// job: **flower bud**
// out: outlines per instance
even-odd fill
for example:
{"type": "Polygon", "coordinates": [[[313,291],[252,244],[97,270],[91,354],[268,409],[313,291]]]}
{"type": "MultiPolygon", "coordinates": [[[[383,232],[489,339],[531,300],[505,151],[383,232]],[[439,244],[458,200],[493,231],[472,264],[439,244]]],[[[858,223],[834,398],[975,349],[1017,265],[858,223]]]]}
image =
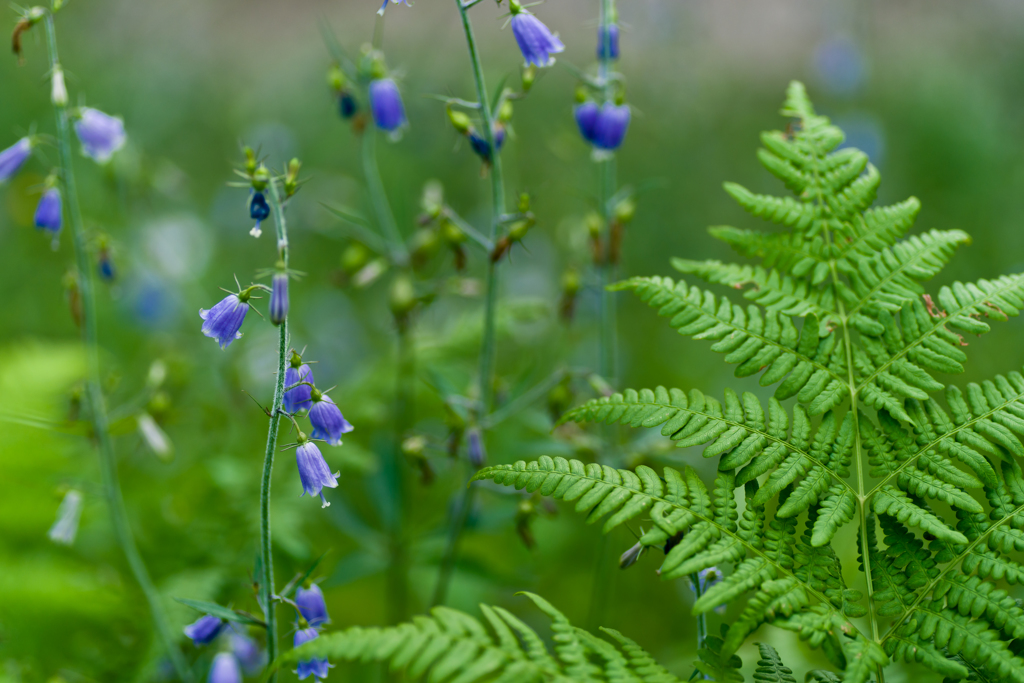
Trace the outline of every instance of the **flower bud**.
{"type": "Polygon", "coordinates": [[[277,325],[284,323],[287,317],[289,308],[288,277],[287,273],[279,271],[273,275],[269,307],[269,318],[272,324],[277,325]]]}
{"type": "Polygon", "coordinates": [[[578,292],[580,288],[580,278],[578,273],[574,268],[570,268],[563,274],[561,283],[562,287],[562,294],[559,308],[560,316],[563,320],[567,322],[572,320],[575,310],[575,305],[578,292]]]}
{"type": "Polygon", "coordinates": [[[469,116],[465,112],[454,110],[450,105],[447,109],[447,113],[450,121],[456,131],[464,135],[468,134],[472,127],[472,122],[469,116]]]}
{"type": "Polygon", "coordinates": [[[354,285],[358,288],[365,288],[375,281],[388,270],[388,262],[382,258],[378,258],[368,263],[356,273],[353,278],[354,285]]]}
{"type": "Polygon", "coordinates": [[[66,492],[57,512],[57,519],[48,532],[49,539],[55,543],[69,546],[73,544],[76,537],[83,504],[83,497],[80,491],[72,489],[66,492]]]}
{"type": "Polygon", "coordinates": [[[537,72],[537,67],[531,63],[523,69],[521,79],[521,86],[524,94],[530,91],[535,81],[537,72]]]}
{"type": "Polygon", "coordinates": [[[58,64],[53,67],[51,78],[52,89],[51,90],[51,101],[55,106],[62,107],[66,106],[68,102],[68,96],[65,83],[64,73],[60,65],[58,64]]]}
{"type": "Polygon", "coordinates": [[[404,275],[400,275],[393,280],[389,297],[389,304],[392,312],[396,318],[403,318],[409,314],[417,303],[417,299],[414,287],[410,278],[404,275]]]}
{"type": "Polygon", "coordinates": [[[511,100],[504,99],[497,113],[497,120],[504,123],[507,123],[511,121],[513,114],[513,105],[511,100]]]}
{"type": "Polygon", "coordinates": [[[358,103],[354,96],[349,91],[343,91],[339,97],[339,113],[344,120],[348,120],[355,116],[359,108],[358,103]]]}
{"type": "Polygon", "coordinates": [[[332,90],[338,93],[342,92],[345,88],[346,82],[346,78],[344,73],[337,64],[330,66],[327,75],[327,81],[332,90]]]}
{"type": "Polygon", "coordinates": [[[219,652],[214,657],[208,677],[208,683],[242,683],[242,675],[238,661],[232,652],[219,652]]]}
{"type": "Polygon", "coordinates": [[[169,438],[156,422],[152,416],[145,412],[137,416],[137,424],[139,432],[143,439],[157,457],[164,461],[170,461],[173,457],[173,446],[169,438]]]}
{"type": "Polygon", "coordinates": [[[284,188],[286,196],[290,197],[294,195],[298,188],[298,177],[301,167],[301,160],[294,158],[289,162],[284,181],[284,188]]]}
{"type": "Polygon", "coordinates": [[[266,188],[269,182],[270,176],[269,171],[264,164],[260,164],[251,174],[251,179],[252,189],[257,193],[262,193],[266,188]]]}
{"type": "Polygon", "coordinates": [[[520,192],[517,202],[517,208],[519,213],[526,214],[530,209],[531,202],[530,195],[526,192],[520,192]]]}
{"type": "Polygon", "coordinates": [[[243,149],[246,159],[245,166],[246,174],[251,177],[254,175],[257,168],[257,162],[254,150],[249,146],[245,146],[243,149]]]}
{"type": "Polygon", "coordinates": [[[483,467],[486,461],[486,453],[481,430],[477,427],[473,427],[466,432],[467,448],[467,456],[470,463],[474,468],[479,469],[483,467]]]}
{"type": "Polygon", "coordinates": [[[443,199],[443,186],[438,180],[430,180],[424,186],[421,201],[421,206],[424,213],[432,219],[438,218],[441,214],[444,208],[443,199]]]}
{"type": "Polygon", "coordinates": [[[636,209],[636,202],[632,196],[628,196],[620,201],[615,207],[613,213],[616,220],[621,223],[627,223],[631,222],[635,215],[636,209]]]}
{"type": "Polygon", "coordinates": [[[440,247],[441,239],[437,230],[430,228],[420,228],[414,234],[410,242],[410,248],[412,261],[414,268],[421,268],[426,265],[429,261],[437,252],[440,247]]]}
{"type": "Polygon", "coordinates": [[[403,440],[402,445],[402,451],[405,456],[412,459],[418,459],[424,457],[427,441],[425,437],[421,435],[414,435],[403,440]]]}
{"type": "Polygon", "coordinates": [[[442,223],[442,235],[445,241],[449,244],[462,244],[467,238],[464,232],[454,223],[445,219],[442,223]]]}
{"type": "Polygon", "coordinates": [[[45,191],[40,200],[35,213],[34,220],[36,228],[47,231],[56,239],[62,228],[62,199],[60,191],[55,187],[51,186],[45,191]]]}
{"type": "Polygon", "coordinates": [[[508,235],[512,241],[517,242],[521,241],[525,236],[529,230],[536,222],[535,218],[531,215],[524,219],[514,222],[509,229],[508,235]]]}
{"type": "Polygon", "coordinates": [[[645,549],[645,547],[638,541],[637,543],[626,551],[620,556],[619,565],[621,569],[625,569],[633,565],[639,558],[645,549]]]}
{"type": "Polygon", "coordinates": [[[369,250],[361,242],[351,242],[343,251],[341,257],[341,266],[342,270],[349,274],[353,274],[366,265],[370,256],[369,250]]]}
{"type": "Polygon", "coordinates": [[[525,545],[528,549],[534,548],[536,543],[530,527],[530,524],[537,515],[537,509],[532,499],[525,498],[518,503],[515,519],[516,530],[525,545]]]}
{"type": "Polygon", "coordinates": [[[591,212],[586,215],[585,222],[589,234],[592,238],[600,236],[604,223],[602,218],[597,212],[591,212]]]}
{"type": "Polygon", "coordinates": [[[302,616],[310,626],[317,627],[330,622],[326,604],[322,591],[317,584],[311,583],[308,588],[298,587],[295,593],[295,602],[302,616]]]}
{"type": "Polygon", "coordinates": [[[380,77],[371,82],[369,88],[369,97],[371,110],[375,124],[382,130],[393,133],[407,123],[404,106],[400,92],[394,80],[380,77]]]}

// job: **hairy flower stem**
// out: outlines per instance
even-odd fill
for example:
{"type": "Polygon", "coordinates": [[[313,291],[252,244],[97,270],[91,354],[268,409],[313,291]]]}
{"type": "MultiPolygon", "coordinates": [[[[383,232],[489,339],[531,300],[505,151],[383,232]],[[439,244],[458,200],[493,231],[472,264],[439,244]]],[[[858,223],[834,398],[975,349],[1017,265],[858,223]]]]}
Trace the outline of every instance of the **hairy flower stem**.
{"type": "MultiPolygon", "coordinates": [[[[271,534],[270,505],[272,474],[283,402],[288,355],[288,322],[287,316],[279,327],[278,366],[262,474],[260,498],[260,544],[262,576],[259,577],[260,595],[267,627],[267,650],[269,662],[274,662],[278,652],[276,611],[271,534]]],[[[289,250],[286,220],[276,178],[271,178],[269,182],[271,205],[274,214],[279,255],[279,259],[287,269],[289,258],[289,250]]],[[[268,680],[273,681],[277,673],[272,673],[268,680]]]]}
{"type": "MultiPolygon", "coordinates": [[[[467,8],[460,0],[455,0],[462,21],[475,82],[480,115],[483,121],[485,137],[493,153],[490,176],[492,195],[492,218],[488,237],[492,243],[496,241],[500,221],[505,212],[505,195],[501,157],[497,150],[494,137],[494,116],[484,78],[482,66],[467,8]]],[[[478,419],[483,420],[490,412],[493,394],[493,377],[496,351],[495,328],[498,282],[497,264],[488,258],[485,286],[485,298],[483,331],[479,361],[479,400],[478,419]]],[[[445,602],[458,551],[459,543],[475,497],[475,488],[467,485],[460,494],[454,511],[432,603],[436,606],[445,602]]]]}
{"type": "MultiPolygon", "coordinates": [[[[98,447],[102,483],[116,537],[129,566],[147,601],[154,627],[179,678],[183,681],[192,681],[192,675],[171,631],[161,600],[137,547],[129,523],[117,472],[117,466],[101,383],[101,373],[99,357],[97,313],[94,290],[93,266],[90,261],[73,167],[69,111],[66,104],[55,103],[58,147],[64,196],[69,215],[78,276],[78,284],[82,309],[82,331],[87,364],[88,378],[86,389],[94,437],[98,447]]],[[[48,12],[44,21],[50,67],[53,72],[60,68],[53,14],[48,12]]]]}

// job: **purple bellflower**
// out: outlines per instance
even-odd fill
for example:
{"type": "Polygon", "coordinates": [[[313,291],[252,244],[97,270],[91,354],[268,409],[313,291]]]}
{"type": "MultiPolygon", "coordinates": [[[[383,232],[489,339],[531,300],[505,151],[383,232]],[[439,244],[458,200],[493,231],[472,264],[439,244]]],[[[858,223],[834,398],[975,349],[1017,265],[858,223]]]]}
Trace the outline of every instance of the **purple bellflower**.
{"type": "MultiPolygon", "coordinates": [[[[299,680],[303,680],[310,676],[314,677],[318,680],[326,678],[328,674],[328,669],[333,667],[329,663],[327,658],[314,658],[299,661],[296,672],[299,680]]],[[[316,639],[319,635],[318,631],[313,627],[297,630],[294,637],[294,647],[298,647],[312,640],[316,639]]]]}
{"type": "Polygon", "coordinates": [[[631,114],[629,106],[624,104],[618,105],[607,102],[602,105],[600,114],[595,128],[593,144],[600,149],[611,151],[617,149],[622,144],[630,122],[631,114]]]}
{"type": "Polygon", "coordinates": [[[272,289],[270,297],[269,312],[269,319],[275,325],[279,325],[283,323],[287,317],[289,306],[288,283],[288,277],[286,273],[279,272],[274,275],[272,281],[272,289]]]}
{"type": "MultiPolygon", "coordinates": [[[[377,12],[377,15],[384,16],[389,0],[384,0],[383,4],[377,12]]],[[[391,0],[389,1],[395,4],[404,4],[408,7],[413,6],[406,0],[391,0]]]]}
{"type": "Polygon", "coordinates": [[[296,450],[296,459],[303,491],[301,495],[319,496],[322,502],[322,509],[331,505],[326,500],[322,491],[323,487],[334,488],[338,486],[337,477],[340,473],[332,473],[316,444],[306,439],[300,431],[300,444],[296,450]]]}
{"type": "Polygon", "coordinates": [[[214,658],[210,670],[208,678],[208,683],[242,683],[242,675],[240,670],[238,661],[232,653],[226,652],[220,652],[214,658]]]}
{"type": "Polygon", "coordinates": [[[369,96],[372,115],[377,127],[388,132],[394,132],[406,123],[406,118],[403,101],[396,83],[390,78],[372,80],[369,89],[369,96]]]}
{"type": "Polygon", "coordinates": [[[606,48],[608,51],[607,57],[612,60],[617,60],[619,57],[619,26],[615,23],[611,23],[599,27],[597,47],[597,55],[598,59],[604,59],[606,48]]]}
{"type": "MultiPolygon", "coordinates": [[[[310,398],[312,390],[311,386],[303,384],[285,392],[283,399],[283,407],[286,413],[294,414],[302,410],[308,410],[311,406],[310,398]]],[[[309,365],[303,364],[300,356],[293,352],[290,365],[286,370],[285,381],[285,387],[289,387],[303,382],[314,383],[314,377],[309,365]]]]}
{"type": "Polygon", "coordinates": [[[209,615],[204,615],[195,622],[185,627],[184,630],[185,635],[193,640],[194,645],[198,646],[208,644],[214,640],[220,633],[224,626],[224,622],[220,618],[209,615]]]}
{"type": "Polygon", "coordinates": [[[24,137],[16,142],[15,144],[0,152],[0,183],[5,182],[13,176],[30,156],[32,147],[32,142],[28,137],[24,137]]]}
{"type": "Polygon", "coordinates": [[[230,638],[231,650],[234,656],[246,674],[253,675],[259,672],[265,662],[264,654],[260,649],[256,641],[244,634],[237,631],[233,631],[230,638]]]}
{"type": "Polygon", "coordinates": [[[589,143],[593,144],[598,120],[600,116],[600,108],[594,101],[586,101],[576,106],[574,110],[574,114],[581,136],[589,143]]]}
{"type": "Polygon", "coordinates": [[[558,37],[554,34],[534,15],[525,9],[515,0],[510,0],[511,22],[512,32],[523,55],[526,65],[535,65],[539,67],[551,66],[555,61],[553,55],[564,51],[565,47],[558,37]]]}
{"type": "Polygon", "coordinates": [[[251,197],[249,204],[250,218],[255,220],[255,227],[249,232],[253,237],[259,237],[262,232],[260,225],[262,221],[269,217],[270,213],[270,208],[263,193],[261,192],[254,192],[251,197]]]}
{"type": "Polygon", "coordinates": [[[300,586],[295,592],[295,602],[304,619],[312,626],[317,627],[330,621],[324,597],[320,587],[314,583],[307,589],[300,586]]]}
{"type": "Polygon", "coordinates": [[[55,236],[60,233],[62,226],[62,201],[60,191],[54,186],[45,191],[40,200],[35,213],[34,221],[37,228],[48,231],[55,236]]]}
{"type": "Polygon", "coordinates": [[[82,108],[79,113],[79,118],[74,125],[77,134],[83,146],[83,151],[86,155],[100,163],[104,163],[126,143],[126,135],[123,122],[120,118],[111,116],[93,108],[82,108]]]}
{"type": "Polygon", "coordinates": [[[312,406],[309,410],[309,418],[314,428],[312,438],[325,440],[328,444],[336,446],[341,444],[341,435],[353,431],[354,427],[344,418],[340,410],[330,397],[314,389],[311,393],[312,406]]]}
{"type": "Polygon", "coordinates": [[[200,309],[199,313],[204,322],[201,329],[204,335],[215,339],[223,350],[242,335],[239,330],[243,323],[249,307],[250,290],[248,289],[236,294],[230,294],[209,310],[200,309]]]}
{"type": "MultiPolygon", "coordinates": [[[[492,159],[491,147],[487,139],[471,128],[468,133],[471,149],[486,162],[490,163],[492,159]]],[[[505,125],[500,122],[495,122],[493,129],[493,134],[495,146],[499,152],[502,148],[507,135],[505,125]]]]}

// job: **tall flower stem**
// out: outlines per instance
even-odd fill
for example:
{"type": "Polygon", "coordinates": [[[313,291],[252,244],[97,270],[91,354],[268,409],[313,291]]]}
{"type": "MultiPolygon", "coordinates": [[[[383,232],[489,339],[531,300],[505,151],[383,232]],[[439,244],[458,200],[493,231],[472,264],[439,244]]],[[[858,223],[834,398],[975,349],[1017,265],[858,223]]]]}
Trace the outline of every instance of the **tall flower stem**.
{"type": "MultiPolygon", "coordinates": [[[[192,676],[169,625],[161,600],[137,547],[129,523],[117,472],[117,466],[101,384],[101,372],[99,356],[97,310],[94,291],[93,266],[90,261],[73,167],[69,111],[66,104],[55,103],[58,147],[65,201],[68,211],[78,274],[78,284],[82,310],[82,329],[88,375],[86,390],[93,430],[99,454],[102,483],[116,537],[136,581],[144,593],[155,629],[179,678],[184,681],[192,681],[192,676]]],[[[53,14],[48,12],[44,21],[51,72],[56,72],[60,67],[53,14]]]]}
{"type": "MultiPolygon", "coordinates": [[[[455,0],[462,21],[478,99],[480,116],[483,121],[485,137],[493,154],[490,176],[492,195],[492,218],[488,237],[492,242],[496,241],[499,226],[505,211],[505,193],[501,158],[494,137],[494,115],[485,82],[481,61],[467,7],[459,0],[455,0]]],[[[496,352],[495,326],[498,286],[497,264],[488,258],[485,285],[485,299],[482,340],[479,361],[478,418],[482,420],[490,412],[493,396],[493,378],[496,352]]],[[[444,604],[458,551],[458,546],[475,497],[475,488],[468,486],[460,493],[452,518],[449,533],[433,598],[433,605],[444,604]]]]}
{"type": "MultiPolygon", "coordinates": [[[[278,366],[263,467],[260,496],[260,544],[262,576],[259,577],[260,595],[267,627],[267,650],[269,663],[275,661],[278,652],[276,612],[271,531],[270,506],[272,475],[281,416],[288,356],[288,321],[286,317],[279,327],[279,339],[278,366]]],[[[289,249],[286,219],[276,179],[272,177],[269,182],[271,205],[274,214],[279,258],[287,270],[289,259],[289,249]]],[[[272,674],[268,680],[273,681],[276,674],[272,674]]]]}
{"type": "Polygon", "coordinates": [[[398,227],[384,188],[377,161],[376,144],[377,133],[376,129],[372,128],[363,133],[362,146],[362,154],[365,179],[370,197],[371,203],[378,225],[390,242],[392,251],[392,259],[398,267],[408,265],[409,257],[408,252],[398,227]]]}
{"type": "Polygon", "coordinates": [[[408,562],[407,541],[404,530],[406,502],[405,487],[406,478],[402,453],[403,441],[415,422],[414,388],[415,366],[414,343],[410,319],[397,320],[397,356],[394,415],[395,425],[394,441],[389,475],[395,496],[396,508],[389,523],[390,561],[387,580],[388,590],[388,623],[396,624],[407,619],[408,603],[408,562]]]}

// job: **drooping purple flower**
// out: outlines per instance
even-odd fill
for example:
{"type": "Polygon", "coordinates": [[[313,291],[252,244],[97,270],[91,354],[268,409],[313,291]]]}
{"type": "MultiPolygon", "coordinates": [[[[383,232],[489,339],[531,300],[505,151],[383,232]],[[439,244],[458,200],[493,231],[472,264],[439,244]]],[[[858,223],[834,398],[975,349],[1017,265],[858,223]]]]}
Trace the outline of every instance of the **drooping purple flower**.
{"type": "Polygon", "coordinates": [[[231,651],[246,674],[252,675],[256,673],[261,669],[265,662],[265,657],[255,640],[244,634],[237,631],[233,631],[230,638],[231,651]]]}
{"type": "Polygon", "coordinates": [[[45,230],[51,233],[55,236],[61,231],[62,225],[62,203],[60,191],[56,187],[52,187],[43,194],[40,200],[35,213],[34,221],[37,228],[45,230]]]}
{"type": "Polygon", "coordinates": [[[490,145],[486,139],[474,130],[470,129],[468,136],[472,150],[485,161],[491,161],[491,150],[490,145]]]}
{"type": "Polygon", "coordinates": [[[511,25],[513,34],[525,60],[527,66],[532,64],[538,67],[546,67],[552,65],[555,61],[554,54],[564,51],[565,47],[558,37],[549,30],[536,16],[524,9],[516,2],[512,0],[510,7],[512,12],[511,25]]]}
{"type": "Polygon", "coordinates": [[[316,444],[310,440],[300,444],[296,450],[296,459],[301,482],[303,487],[303,495],[319,496],[322,502],[322,508],[330,505],[325,498],[321,488],[334,488],[338,486],[337,477],[339,473],[332,473],[316,444]]]}
{"type": "MultiPolygon", "coordinates": [[[[311,405],[310,399],[312,387],[304,384],[285,392],[283,399],[283,407],[285,412],[294,414],[300,411],[309,409],[311,405]]],[[[294,364],[286,368],[285,387],[289,387],[302,382],[314,383],[314,377],[309,365],[302,364],[296,368],[294,364]]],[[[293,358],[293,363],[297,357],[297,353],[293,358]]],[[[301,364],[301,358],[297,359],[301,364]]]]}
{"type": "Polygon", "coordinates": [[[238,662],[232,653],[224,652],[220,652],[214,658],[209,672],[208,683],[242,683],[242,676],[238,662]]]}
{"type": "Polygon", "coordinates": [[[614,60],[619,59],[619,27],[615,22],[610,24],[599,26],[597,49],[597,57],[603,60],[606,56],[605,51],[608,50],[607,58],[614,60]]]}
{"type": "Polygon", "coordinates": [[[486,454],[482,434],[479,428],[473,427],[467,431],[467,451],[468,459],[472,466],[478,469],[484,466],[486,459],[486,454]]]}
{"type": "Polygon", "coordinates": [[[309,410],[309,418],[314,427],[312,435],[313,439],[322,439],[331,445],[340,445],[343,434],[353,431],[354,427],[344,418],[340,410],[329,396],[311,392],[313,405],[309,410]]]}
{"type": "Polygon", "coordinates": [[[314,583],[307,589],[300,586],[296,591],[295,602],[301,614],[311,626],[317,627],[330,621],[324,597],[320,587],[314,583]]]}
{"type": "MultiPolygon", "coordinates": [[[[299,680],[303,680],[309,676],[313,676],[318,680],[326,678],[328,674],[328,669],[334,666],[329,664],[328,660],[325,656],[324,658],[313,658],[306,660],[302,660],[298,662],[296,673],[299,680]]],[[[316,638],[320,635],[314,627],[309,628],[297,630],[294,637],[294,647],[298,647],[316,638]]]]}
{"type": "Polygon", "coordinates": [[[371,109],[374,121],[379,128],[392,133],[406,123],[406,118],[403,101],[396,83],[390,78],[372,80],[369,89],[369,96],[371,109]]]}
{"type": "Polygon", "coordinates": [[[184,628],[184,632],[187,637],[191,638],[195,646],[205,645],[213,641],[220,633],[224,626],[224,622],[220,618],[210,615],[205,615],[184,628]]]}
{"type": "Polygon", "coordinates": [[[620,555],[619,565],[621,569],[625,569],[633,565],[639,558],[645,549],[639,541],[636,544],[620,555]]]}
{"type": "Polygon", "coordinates": [[[32,142],[28,137],[24,137],[16,142],[15,144],[0,152],[0,183],[4,182],[13,176],[30,156],[32,147],[32,142]]]}
{"type": "Polygon", "coordinates": [[[223,349],[242,336],[239,330],[243,323],[249,307],[247,302],[248,296],[244,301],[239,294],[230,294],[209,310],[200,309],[199,314],[203,320],[202,331],[204,335],[215,339],[223,349]]]}
{"type": "Polygon", "coordinates": [[[631,115],[629,106],[624,104],[619,105],[609,102],[602,104],[600,115],[595,126],[593,144],[597,147],[604,150],[615,150],[622,144],[629,125],[631,115]]]}
{"type": "Polygon", "coordinates": [[[104,163],[126,143],[126,135],[123,121],[118,117],[114,117],[92,108],[83,108],[79,111],[80,116],[75,123],[75,130],[83,146],[83,153],[100,163],[104,163]]]}
{"type": "Polygon", "coordinates": [[[598,119],[600,115],[600,108],[594,101],[586,101],[576,106],[574,110],[574,114],[581,136],[589,143],[593,144],[597,127],[598,119]]]}
{"type": "Polygon", "coordinates": [[[249,233],[255,237],[259,237],[262,233],[260,223],[270,215],[270,208],[266,200],[265,195],[261,192],[254,192],[251,196],[249,204],[250,218],[255,220],[255,226],[249,233]]]}
{"type": "Polygon", "coordinates": [[[273,277],[269,308],[269,319],[275,325],[279,325],[283,323],[287,317],[289,306],[288,283],[288,276],[284,273],[276,273],[273,277]]]}

